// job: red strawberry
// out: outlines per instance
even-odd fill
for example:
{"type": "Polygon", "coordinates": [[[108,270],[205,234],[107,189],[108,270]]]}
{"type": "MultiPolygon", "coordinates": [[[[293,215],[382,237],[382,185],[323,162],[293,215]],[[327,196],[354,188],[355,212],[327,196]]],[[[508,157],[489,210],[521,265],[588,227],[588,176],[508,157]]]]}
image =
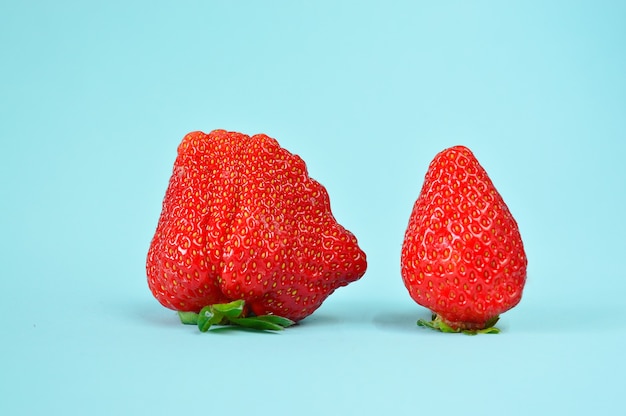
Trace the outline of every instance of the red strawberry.
{"type": "Polygon", "coordinates": [[[185,136],[178,149],[178,155],[164,200],[161,216],[147,256],[148,284],[153,294],[164,306],[178,311],[199,312],[204,306],[240,300],[256,315],[278,315],[297,321],[311,314],[336,289],[360,278],[366,271],[366,258],[353,235],[336,222],[331,212],[328,195],[324,187],[308,176],[305,164],[301,158],[280,147],[276,140],[261,134],[250,137],[239,133],[217,130],[207,134],[196,131],[185,136]]]}
{"type": "Polygon", "coordinates": [[[519,304],[526,278],[527,261],[517,224],[507,206],[487,175],[470,150],[462,146],[456,146],[443,151],[436,156],[429,166],[421,192],[414,205],[405,235],[401,257],[401,271],[404,283],[413,299],[419,304],[430,309],[436,316],[431,323],[419,322],[443,331],[478,330],[492,327],[500,314],[519,304]]]}

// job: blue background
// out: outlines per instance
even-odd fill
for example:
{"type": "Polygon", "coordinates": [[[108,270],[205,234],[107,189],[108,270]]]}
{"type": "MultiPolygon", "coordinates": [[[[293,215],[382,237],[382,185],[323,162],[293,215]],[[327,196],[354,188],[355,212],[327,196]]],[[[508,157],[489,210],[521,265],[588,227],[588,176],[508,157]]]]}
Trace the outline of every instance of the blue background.
{"type": "Polygon", "coordinates": [[[624,236],[626,101],[626,2],[603,1],[235,1],[111,2],[53,1],[3,1],[0,7],[0,107],[1,275],[0,414],[284,414],[617,414],[622,405],[626,339],[624,236]],[[227,331],[204,334],[179,324],[176,315],[158,304],[147,289],[144,258],[157,221],[178,143],[187,131],[219,129],[268,134],[306,161],[311,175],[327,187],[336,219],[356,235],[369,260],[368,272],[360,281],[339,290],[302,324],[276,335],[227,331]],[[470,147],[492,178],[519,224],[529,260],[527,284],[521,304],[501,317],[501,335],[472,337],[434,333],[414,325],[429,313],[411,300],[400,279],[399,259],[404,230],[430,160],[439,151],[457,143],[470,147]]]}

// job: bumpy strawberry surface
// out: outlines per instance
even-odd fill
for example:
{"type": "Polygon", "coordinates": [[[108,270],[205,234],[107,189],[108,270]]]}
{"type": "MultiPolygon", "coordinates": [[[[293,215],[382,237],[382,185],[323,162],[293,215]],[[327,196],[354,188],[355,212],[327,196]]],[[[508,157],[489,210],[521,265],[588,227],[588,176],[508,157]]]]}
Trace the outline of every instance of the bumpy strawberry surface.
{"type": "Polygon", "coordinates": [[[280,147],[276,140],[261,134],[250,137],[239,133],[217,130],[210,133],[194,132],[185,136],[178,149],[178,155],[164,200],[161,216],[147,256],[147,271],[149,288],[162,305],[175,310],[197,312],[208,305],[242,299],[255,315],[279,315],[296,321],[312,314],[335,289],[361,278],[366,270],[366,257],[353,234],[337,223],[331,212],[328,194],[323,186],[309,177],[303,159],[280,147]]]}
{"type": "Polygon", "coordinates": [[[401,256],[401,270],[403,281],[411,296],[417,303],[430,309],[442,321],[451,328],[475,330],[485,328],[501,314],[519,303],[526,278],[527,261],[517,223],[484,169],[478,162],[470,150],[462,146],[456,146],[445,150],[438,154],[430,164],[419,196],[414,205],[404,239],[401,256]]]}

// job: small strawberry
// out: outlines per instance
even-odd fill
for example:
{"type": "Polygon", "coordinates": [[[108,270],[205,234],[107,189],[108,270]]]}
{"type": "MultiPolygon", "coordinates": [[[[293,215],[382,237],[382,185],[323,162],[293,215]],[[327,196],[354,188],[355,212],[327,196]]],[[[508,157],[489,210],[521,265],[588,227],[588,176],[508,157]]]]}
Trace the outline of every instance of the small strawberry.
{"type": "Polygon", "coordinates": [[[214,313],[222,314],[234,324],[247,315],[264,316],[281,316],[297,322],[314,312],[333,291],[362,277],[366,269],[366,257],[352,234],[336,222],[331,212],[328,195],[324,187],[308,176],[305,164],[301,158],[280,147],[276,140],[261,134],[250,137],[244,134],[215,130],[210,133],[194,132],[185,136],[180,145],[157,228],[147,256],[148,284],[153,294],[164,306],[182,312],[181,319],[195,323],[197,313],[203,311],[213,325],[221,320],[214,313]]]}
{"type": "Polygon", "coordinates": [[[414,205],[405,235],[401,256],[401,272],[404,283],[413,299],[419,304],[431,310],[435,314],[432,322],[419,321],[418,324],[449,332],[498,332],[493,326],[499,315],[517,305],[521,299],[526,277],[527,260],[517,224],[506,205],[489,178],[470,150],[462,146],[455,146],[439,153],[430,164],[419,196],[414,205]]]}

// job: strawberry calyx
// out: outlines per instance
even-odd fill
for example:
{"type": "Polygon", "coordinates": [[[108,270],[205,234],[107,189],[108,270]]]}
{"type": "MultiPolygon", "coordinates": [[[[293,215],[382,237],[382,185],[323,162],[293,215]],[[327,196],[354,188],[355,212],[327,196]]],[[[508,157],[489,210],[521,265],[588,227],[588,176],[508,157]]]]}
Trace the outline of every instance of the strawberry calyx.
{"type": "Polygon", "coordinates": [[[202,308],[199,313],[191,312],[177,311],[182,324],[197,325],[201,332],[206,332],[213,326],[225,326],[230,325],[260,331],[278,331],[295,324],[295,322],[287,318],[275,315],[245,316],[245,300],[237,300],[226,303],[209,305],[202,308]]]}
{"type": "Polygon", "coordinates": [[[499,319],[499,315],[487,321],[483,328],[464,328],[463,325],[451,327],[439,314],[433,314],[431,321],[421,319],[417,321],[417,325],[439,331],[445,333],[463,333],[467,335],[488,334],[499,334],[501,330],[494,326],[499,319]]]}

